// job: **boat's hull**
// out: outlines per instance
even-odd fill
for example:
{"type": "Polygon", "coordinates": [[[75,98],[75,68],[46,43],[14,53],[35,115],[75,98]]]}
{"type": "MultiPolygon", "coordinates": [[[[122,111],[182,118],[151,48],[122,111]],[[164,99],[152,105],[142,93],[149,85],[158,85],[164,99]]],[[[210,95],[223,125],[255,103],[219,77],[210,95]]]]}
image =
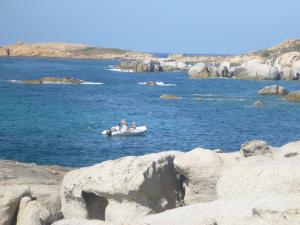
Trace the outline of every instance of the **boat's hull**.
{"type": "Polygon", "coordinates": [[[113,136],[134,136],[142,134],[146,132],[147,131],[147,127],[145,126],[140,126],[135,129],[131,128],[125,131],[119,130],[115,128],[113,128],[110,130],[106,130],[102,131],[102,135],[113,136]]]}

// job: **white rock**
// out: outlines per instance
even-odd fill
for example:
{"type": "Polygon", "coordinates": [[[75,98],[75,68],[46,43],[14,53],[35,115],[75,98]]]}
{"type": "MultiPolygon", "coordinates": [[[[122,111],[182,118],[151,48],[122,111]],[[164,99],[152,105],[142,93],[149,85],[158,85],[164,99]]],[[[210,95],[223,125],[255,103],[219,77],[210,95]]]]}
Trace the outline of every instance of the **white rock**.
{"type": "Polygon", "coordinates": [[[259,60],[252,60],[248,62],[243,64],[239,67],[238,67],[236,72],[236,76],[241,79],[245,79],[264,80],[275,80],[280,79],[280,72],[278,68],[272,65],[261,63],[261,61],[259,60]]]}
{"type": "Polygon", "coordinates": [[[9,186],[9,188],[5,187],[1,187],[0,190],[0,225],[11,225],[12,222],[14,218],[21,199],[26,196],[31,196],[31,192],[29,187],[25,185],[18,185],[14,186],[9,186]]]}
{"type": "Polygon", "coordinates": [[[17,224],[15,225],[38,225],[51,224],[51,213],[48,209],[36,201],[31,199],[30,197],[23,197],[20,202],[18,215],[17,216],[17,224]]]}

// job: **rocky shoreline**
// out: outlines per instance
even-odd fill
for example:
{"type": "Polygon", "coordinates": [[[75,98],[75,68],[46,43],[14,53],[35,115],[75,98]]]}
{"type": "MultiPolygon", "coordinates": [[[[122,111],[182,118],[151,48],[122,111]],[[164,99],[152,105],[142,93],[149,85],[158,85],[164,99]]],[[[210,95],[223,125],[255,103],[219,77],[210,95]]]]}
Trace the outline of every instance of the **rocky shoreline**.
{"type": "Polygon", "coordinates": [[[188,71],[189,77],[193,79],[200,78],[220,77],[244,79],[255,80],[300,80],[300,40],[294,39],[289,39],[271,48],[243,54],[231,56],[187,56],[183,54],[172,54],[167,58],[156,58],[158,57],[134,60],[125,60],[117,67],[122,70],[137,72],[155,72],[188,71]]]}
{"type": "Polygon", "coordinates": [[[240,79],[259,80],[300,80],[300,40],[296,39],[288,39],[273,47],[239,55],[227,56],[190,56],[182,54],[171,54],[166,58],[160,58],[148,53],[137,52],[133,51],[109,48],[100,48],[79,44],[53,43],[29,43],[17,42],[16,44],[0,47],[0,57],[50,57],[67,58],[90,59],[118,59],[123,61],[115,68],[122,71],[141,72],[171,72],[175,71],[184,72],[188,72],[189,78],[194,79],[216,77],[236,78],[240,79]]]}
{"type": "Polygon", "coordinates": [[[0,161],[0,225],[58,225],[101,224],[128,225],[132,224],[147,225],[174,224],[187,225],[231,225],[235,224],[254,225],[295,225],[300,223],[300,141],[290,143],[281,147],[273,147],[262,141],[251,141],[243,144],[240,150],[232,153],[222,153],[221,149],[213,150],[197,148],[187,152],[171,151],[139,156],[130,156],[115,160],[106,161],[89,167],[79,168],[66,168],[55,166],[41,166],[4,160],[0,161]]]}

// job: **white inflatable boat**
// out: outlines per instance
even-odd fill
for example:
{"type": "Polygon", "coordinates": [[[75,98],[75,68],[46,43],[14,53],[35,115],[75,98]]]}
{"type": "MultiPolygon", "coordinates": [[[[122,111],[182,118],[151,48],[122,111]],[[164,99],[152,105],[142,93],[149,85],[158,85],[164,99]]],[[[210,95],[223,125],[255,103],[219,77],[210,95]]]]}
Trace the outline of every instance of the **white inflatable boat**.
{"type": "Polygon", "coordinates": [[[130,128],[126,130],[119,130],[119,127],[113,127],[109,129],[102,131],[102,135],[113,136],[132,136],[141,134],[147,131],[147,127],[145,126],[140,126],[135,128],[130,128]]]}

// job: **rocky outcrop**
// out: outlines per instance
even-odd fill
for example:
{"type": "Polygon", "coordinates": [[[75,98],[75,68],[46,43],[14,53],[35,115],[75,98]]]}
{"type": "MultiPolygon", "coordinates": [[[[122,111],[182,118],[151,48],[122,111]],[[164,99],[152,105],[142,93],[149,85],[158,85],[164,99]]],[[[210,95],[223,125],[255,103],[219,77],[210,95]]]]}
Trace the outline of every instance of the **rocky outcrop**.
{"type": "Polygon", "coordinates": [[[183,198],[182,189],[179,182],[178,174],[174,168],[173,161],[178,152],[163,152],[165,153],[153,154],[137,157],[127,157],[113,161],[108,161],[89,167],[73,171],[67,174],[64,178],[61,191],[62,195],[62,208],[65,219],[95,219],[116,222],[129,222],[136,221],[142,217],[152,213],[156,213],[171,209],[181,204],[183,198]]]}
{"type": "Polygon", "coordinates": [[[290,92],[288,95],[284,96],[285,99],[289,101],[291,101],[300,102],[300,91],[293,91],[295,92],[290,92]]]}
{"type": "Polygon", "coordinates": [[[154,59],[152,57],[152,59],[123,61],[119,66],[118,64],[118,68],[125,71],[142,72],[164,72],[181,71],[185,71],[188,69],[188,65],[183,62],[179,61],[169,60],[158,59],[160,58],[154,59]]]}
{"type": "Polygon", "coordinates": [[[263,88],[260,90],[259,90],[258,94],[263,95],[287,95],[288,93],[287,89],[284,88],[284,87],[276,85],[271,85],[273,86],[267,86],[263,88]]]}
{"type": "Polygon", "coordinates": [[[203,62],[200,62],[191,67],[188,72],[190,78],[202,78],[217,77],[221,77],[232,78],[235,74],[235,68],[230,66],[230,62],[223,62],[220,64],[207,64],[203,62]]]}
{"type": "Polygon", "coordinates": [[[39,166],[32,164],[27,164],[9,161],[0,161],[0,225],[11,225],[15,224],[20,225],[49,225],[53,222],[61,218],[62,218],[61,208],[60,185],[63,175],[70,169],[53,166],[39,166]]]}
{"type": "Polygon", "coordinates": [[[248,62],[243,64],[237,68],[236,73],[237,78],[241,79],[260,80],[277,80],[281,78],[280,73],[280,72],[277,67],[261,62],[263,61],[257,60],[252,60],[248,62]]]}

